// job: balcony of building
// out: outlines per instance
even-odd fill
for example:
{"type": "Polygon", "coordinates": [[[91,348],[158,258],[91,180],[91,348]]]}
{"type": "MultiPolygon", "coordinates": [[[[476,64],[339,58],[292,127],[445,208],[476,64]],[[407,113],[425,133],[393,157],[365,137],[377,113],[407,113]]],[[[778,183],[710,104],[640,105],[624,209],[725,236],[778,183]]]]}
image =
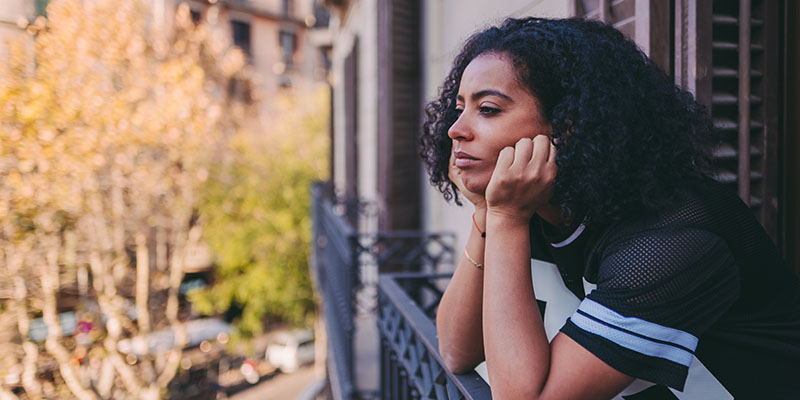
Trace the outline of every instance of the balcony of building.
{"type": "Polygon", "coordinates": [[[378,209],[374,204],[336,196],[329,185],[320,183],[313,186],[313,236],[312,273],[317,291],[322,299],[322,309],[327,338],[327,368],[330,398],[339,399],[491,399],[489,385],[476,373],[457,375],[447,369],[438,351],[435,323],[435,315],[441,295],[450,275],[439,271],[453,271],[455,235],[447,232],[403,231],[381,231],[377,229],[378,209]]]}

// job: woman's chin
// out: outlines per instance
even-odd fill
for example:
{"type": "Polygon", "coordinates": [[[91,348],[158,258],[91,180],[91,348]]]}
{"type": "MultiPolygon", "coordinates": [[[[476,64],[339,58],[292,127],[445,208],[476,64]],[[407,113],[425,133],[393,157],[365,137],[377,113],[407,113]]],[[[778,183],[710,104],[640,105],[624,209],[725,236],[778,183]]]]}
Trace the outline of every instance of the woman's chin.
{"type": "Polygon", "coordinates": [[[488,182],[473,179],[469,179],[462,176],[464,187],[470,192],[481,195],[485,194],[486,187],[488,186],[488,182]]]}

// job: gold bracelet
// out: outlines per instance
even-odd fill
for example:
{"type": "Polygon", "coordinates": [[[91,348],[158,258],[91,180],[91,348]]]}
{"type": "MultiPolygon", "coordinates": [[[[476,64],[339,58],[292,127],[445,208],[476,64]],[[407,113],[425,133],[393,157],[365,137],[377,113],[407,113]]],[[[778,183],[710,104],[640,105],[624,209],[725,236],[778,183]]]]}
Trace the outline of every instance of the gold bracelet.
{"type": "Polygon", "coordinates": [[[483,264],[476,262],[467,252],[466,248],[465,247],[464,254],[468,260],[469,261],[477,268],[481,270],[485,269],[484,268],[483,264]]]}

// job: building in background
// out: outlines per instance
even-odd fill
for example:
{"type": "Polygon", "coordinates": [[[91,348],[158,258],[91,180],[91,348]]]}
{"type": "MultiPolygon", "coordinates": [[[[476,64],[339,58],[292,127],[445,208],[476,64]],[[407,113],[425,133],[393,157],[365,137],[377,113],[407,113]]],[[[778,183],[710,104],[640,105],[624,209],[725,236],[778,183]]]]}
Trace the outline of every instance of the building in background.
{"type": "Polygon", "coordinates": [[[38,16],[44,15],[47,0],[5,0],[0,8],[0,62],[5,62],[8,58],[8,41],[10,40],[27,37],[26,28],[35,21],[38,16]]]}
{"type": "Polygon", "coordinates": [[[266,104],[283,90],[308,89],[326,81],[330,63],[329,58],[330,44],[325,41],[328,22],[328,10],[317,0],[147,0],[153,2],[155,19],[170,23],[179,4],[186,3],[190,6],[193,20],[203,21],[223,31],[232,44],[240,48],[246,53],[253,68],[261,80],[261,95],[266,104]]]}
{"type": "MultiPolygon", "coordinates": [[[[190,7],[193,20],[207,23],[220,30],[227,41],[243,50],[247,55],[260,84],[257,89],[263,102],[263,114],[268,121],[270,102],[281,92],[307,91],[327,82],[330,65],[331,42],[328,29],[329,11],[320,0],[141,0],[146,4],[151,4],[154,22],[171,28],[177,8],[184,3],[190,7]]],[[[46,6],[52,0],[5,0],[0,8],[0,60],[5,60],[8,54],[7,40],[27,36],[26,29],[33,33],[37,17],[46,15],[46,6]]]]}

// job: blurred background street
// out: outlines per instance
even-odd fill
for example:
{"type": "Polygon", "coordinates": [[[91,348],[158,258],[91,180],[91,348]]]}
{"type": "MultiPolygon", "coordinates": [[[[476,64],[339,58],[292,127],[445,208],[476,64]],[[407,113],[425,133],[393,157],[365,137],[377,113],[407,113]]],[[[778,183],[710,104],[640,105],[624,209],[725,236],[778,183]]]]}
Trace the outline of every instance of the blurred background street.
{"type": "Polygon", "coordinates": [[[271,378],[252,387],[237,393],[229,397],[232,400],[270,400],[297,399],[315,380],[320,378],[315,372],[314,367],[304,367],[291,374],[279,374],[271,378]]]}
{"type": "Polygon", "coordinates": [[[0,333],[0,398],[160,399],[214,399],[255,389],[282,398],[300,393],[314,375],[311,365],[324,362],[324,341],[317,341],[317,309],[309,269],[311,233],[311,183],[329,177],[330,57],[329,12],[321,0],[6,0],[0,8],[0,333]]]}

